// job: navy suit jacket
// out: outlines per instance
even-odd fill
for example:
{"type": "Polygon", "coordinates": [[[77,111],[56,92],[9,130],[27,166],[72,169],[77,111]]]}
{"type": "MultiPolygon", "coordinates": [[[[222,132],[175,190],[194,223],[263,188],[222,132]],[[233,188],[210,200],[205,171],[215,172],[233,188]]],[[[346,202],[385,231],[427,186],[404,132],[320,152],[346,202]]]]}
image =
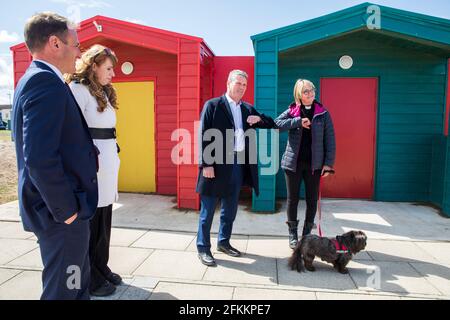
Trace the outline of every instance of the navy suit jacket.
{"type": "Polygon", "coordinates": [[[98,201],[97,176],[97,154],[83,116],[70,90],[48,66],[38,61],[33,61],[28,69],[17,85],[14,97],[12,116],[13,137],[15,142],[19,175],[18,192],[20,212],[25,230],[39,234],[55,224],[62,223],[78,212],[78,219],[85,220],[91,219],[95,213],[98,201]]]}
{"type": "MultiPolygon", "coordinates": [[[[211,99],[205,103],[201,116],[200,139],[202,140],[199,144],[200,148],[199,152],[200,156],[199,172],[197,182],[196,192],[206,196],[227,197],[234,191],[229,188],[229,182],[232,176],[233,164],[226,164],[227,151],[233,153],[233,150],[227,150],[228,143],[225,143],[226,133],[227,130],[234,130],[234,122],[232,113],[227,99],[224,94],[223,96],[211,99]],[[214,141],[208,141],[203,139],[204,133],[210,129],[218,129],[224,139],[222,154],[223,158],[218,160],[219,163],[208,163],[204,158],[203,151],[214,141]],[[203,177],[203,167],[214,167],[215,178],[213,179],[203,177]]],[[[274,120],[270,117],[260,113],[251,105],[245,102],[241,102],[241,111],[243,126],[243,130],[246,134],[252,131],[256,135],[256,128],[265,129],[271,129],[275,127],[274,120]],[[247,122],[247,118],[252,115],[259,116],[262,120],[251,127],[247,122]]],[[[258,165],[250,162],[250,154],[257,155],[257,147],[255,143],[250,143],[249,139],[245,139],[245,163],[243,166],[243,185],[253,188],[256,194],[259,195],[258,165]]],[[[229,146],[233,147],[233,142],[229,146]]],[[[233,159],[233,154],[230,158],[233,159]]]]}

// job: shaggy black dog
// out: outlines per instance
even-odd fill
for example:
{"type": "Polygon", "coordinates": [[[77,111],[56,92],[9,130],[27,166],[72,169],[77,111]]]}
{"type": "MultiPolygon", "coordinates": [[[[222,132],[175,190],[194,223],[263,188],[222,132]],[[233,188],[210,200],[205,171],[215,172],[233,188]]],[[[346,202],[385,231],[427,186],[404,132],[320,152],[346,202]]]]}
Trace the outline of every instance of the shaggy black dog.
{"type": "Polygon", "coordinates": [[[304,236],[298,244],[288,262],[291,269],[300,272],[304,271],[304,267],[309,271],[316,271],[312,264],[315,257],[320,257],[322,261],[325,261],[332,264],[341,274],[347,274],[348,270],[346,266],[355,254],[362,250],[366,247],[367,237],[362,231],[350,231],[333,239],[311,235],[304,236]]]}

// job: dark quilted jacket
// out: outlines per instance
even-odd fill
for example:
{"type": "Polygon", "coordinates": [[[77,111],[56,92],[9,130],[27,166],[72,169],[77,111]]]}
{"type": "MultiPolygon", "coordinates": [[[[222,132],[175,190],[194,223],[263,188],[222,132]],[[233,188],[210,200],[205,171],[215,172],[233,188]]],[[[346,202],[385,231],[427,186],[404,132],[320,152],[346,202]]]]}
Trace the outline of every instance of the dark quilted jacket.
{"type": "MultiPolygon", "coordinates": [[[[312,133],[312,169],[315,170],[321,169],[325,165],[333,167],[335,162],[336,147],[334,129],[331,117],[328,111],[318,102],[314,101],[315,109],[311,127],[312,133]]],[[[292,117],[289,112],[291,107],[295,107],[295,102],[275,120],[278,129],[282,131],[289,130],[288,139],[285,151],[282,158],[281,165],[283,169],[295,172],[296,170],[302,135],[303,128],[301,124],[301,117],[292,117]]]]}

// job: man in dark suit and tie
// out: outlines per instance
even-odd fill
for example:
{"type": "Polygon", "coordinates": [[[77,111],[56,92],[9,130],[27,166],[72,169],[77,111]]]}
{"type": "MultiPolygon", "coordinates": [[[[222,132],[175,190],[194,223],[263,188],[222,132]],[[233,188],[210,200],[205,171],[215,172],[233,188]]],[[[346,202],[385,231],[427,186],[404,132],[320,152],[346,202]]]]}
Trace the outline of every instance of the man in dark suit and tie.
{"type": "Polygon", "coordinates": [[[16,87],[13,105],[13,136],[15,141],[19,175],[18,192],[21,218],[26,231],[34,232],[37,236],[44,268],[42,278],[43,284],[42,300],[56,300],[89,299],[89,221],[94,214],[98,200],[96,173],[97,169],[97,154],[82,114],[63,78],[63,73],[74,73],[76,59],[80,57],[80,51],[76,28],[65,18],[53,13],[41,13],[30,18],[25,27],[25,42],[33,58],[32,63],[16,87]]]}
{"type": "Polygon", "coordinates": [[[247,88],[248,76],[243,70],[232,70],[229,75],[227,85],[227,93],[220,97],[212,99],[206,102],[202,112],[200,131],[201,140],[200,147],[200,167],[197,185],[197,192],[201,194],[201,206],[197,239],[197,247],[199,259],[205,265],[213,267],[216,263],[211,252],[210,231],[217,202],[221,201],[220,225],[217,250],[233,257],[237,257],[242,254],[230,244],[232,229],[238,207],[239,194],[242,186],[250,186],[259,194],[258,181],[258,171],[256,155],[256,141],[250,137],[257,137],[254,128],[275,128],[273,119],[257,112],[253,106],[241,100],[247,88]],[[221,138],[209,139],[216,133],[220,133],[221,138]],[[218,148],[212,147],[218,143],[218,148]],[[210,155],[209,150],[214,150],[210,155]]]}

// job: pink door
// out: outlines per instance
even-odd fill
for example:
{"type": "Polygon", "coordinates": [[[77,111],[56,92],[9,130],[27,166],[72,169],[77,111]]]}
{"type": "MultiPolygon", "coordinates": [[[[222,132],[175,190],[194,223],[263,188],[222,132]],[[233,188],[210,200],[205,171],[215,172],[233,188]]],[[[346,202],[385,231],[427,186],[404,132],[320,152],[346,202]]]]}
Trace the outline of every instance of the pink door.
{"type": "Polygon", "coordinates": [[[332,117],[335,131],[337,152],[335,166],[336,174],[323,179],[322,197],[372,199],[374,188],[374,169],[376,138],[376,119],[378,78],[322,78],[320,85],[320,100],[329,111],[332,117]]]}

